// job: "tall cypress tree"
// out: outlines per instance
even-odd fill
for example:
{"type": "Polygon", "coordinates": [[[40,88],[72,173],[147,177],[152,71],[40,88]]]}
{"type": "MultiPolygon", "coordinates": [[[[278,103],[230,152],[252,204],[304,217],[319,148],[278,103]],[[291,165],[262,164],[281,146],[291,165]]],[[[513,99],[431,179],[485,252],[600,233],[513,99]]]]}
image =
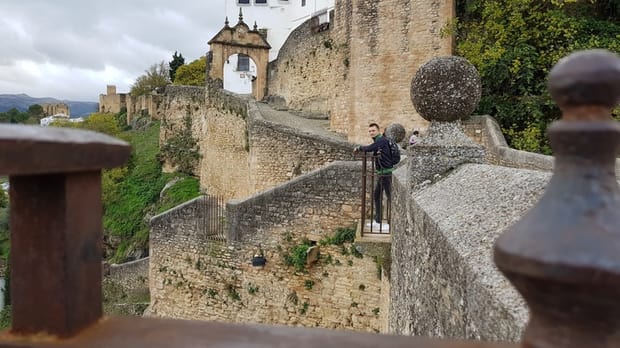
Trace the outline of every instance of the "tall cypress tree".
{"type": "Polygon", "coordinates": [[[171,82],[174,82],[175,77],[177,69],[185,64],[185,62],[184,58],[180,52],[179,54],[176,50],[173,56],[173,60],[169,62],[169,70],[170,78],[171,82]]]}

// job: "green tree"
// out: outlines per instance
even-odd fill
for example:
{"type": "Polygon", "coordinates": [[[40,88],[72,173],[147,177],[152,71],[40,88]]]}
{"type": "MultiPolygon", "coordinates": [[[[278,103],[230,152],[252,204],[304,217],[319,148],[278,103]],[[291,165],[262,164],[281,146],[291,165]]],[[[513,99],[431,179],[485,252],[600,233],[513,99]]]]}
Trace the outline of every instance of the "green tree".
{"type": "Polygon", "coordinates": [[[177,51],[174,52],[172,61],[169,62],[169,69],[170,81],[175,81],[175,76],[177,69],[185,64],[185,60],[181,53],[177,53],[177,51]]]}
{"type": "Polygon", "coordinates": [[[186,65],[180,66],[176,73],[176,77],[174,81],[174,85],[183,85],[200,86],[204,86],[206,82],[206,59],[204,56],[186,65]]]}
{"type": "Polygon", "coordinates": [[[547,90],[546,81],[550,69],[561,58],[576,50],[603,48],[620,53],[620,0],[597,1],[557,0],[457,0],[457,54],[467,58],[480,71],[483,87],[483,95],[476,113],[492,115],[498,120],[511,145],[521,149],[546,153],[550,152],[544,132],[548,124],[560,116],[560,111],[554,104],[547,90]]]}
{"type": "Polygon", "coordinates": [[[138,77],[131,88],[130,93],[133,97],[149,94],[157,88],[164,87],[170,83],[168,66],[163,60],[162,62],[151,65],[147,71],[146,69],[145,74],[138,77]]]}
{"type": "Polygon", "coordinates": [[[38,104],[32,104],[34,105],[30,105],[27,112],[32,117],[42,118],[44,115],[44,111],[42,106],[38,104]]]}
{"type": "Polygon", "coordinates": [[[25,123],[28,118],[29,118],[29,114],[28,113],[20,112],[17,108],[13,108],[4,113],[0,113],[0,123],[25,123]]]}

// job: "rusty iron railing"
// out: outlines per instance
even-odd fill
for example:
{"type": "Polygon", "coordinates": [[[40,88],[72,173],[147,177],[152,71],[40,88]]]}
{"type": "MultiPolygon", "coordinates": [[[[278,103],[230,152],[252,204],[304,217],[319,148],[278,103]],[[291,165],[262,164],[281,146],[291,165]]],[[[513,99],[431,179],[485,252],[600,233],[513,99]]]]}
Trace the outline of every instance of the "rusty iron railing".
{"type": "MultiPolygon", "coordinates": [[[[128,144],[106,136],[85,131],[2,125],[0,129],[0,175],[10,176],[12,328],[0,334],[0,347],[87,347],[132,348],[185,347],[333,347],[486,348],[519,347],[515,344],[451,341],[327,330],[140,318],[103,318],[101,308],[101,169],[119,166],[130,156],[128,144]]],[[[502,272],[511,280],[528,304],[531,315],[520,346],[530,348],[620,347],[620,193],[613,166],[620,149],[620,124],[611,121],[611,109],[620,102],[620,57],[605,50],[574,54],[556,65],[550,75],[551,93],[563,112],[563,120],[557,122],[548,130],[556,157],[554,174],[543,197],[521,220],[500,237],[495,246],[495,261],[502,272]]]]}
{"type": "Polygon", "coordinates": [[[202,216],[202,219],[198,220],[202,224],[201,229],[204,233],[206,240],[225,241],[226,239],[225,231],[226,223],[225,218],[226,218],[224,198],[220,196],[208,195],[209,194],[203,196],[200,202],[200,212],[202,216]]]}
{"type": "Polygon", "coordinates": [[[361,227],[361,236],[368,235],[390,235],[389,225],[391,220],[391,197],[384,194],[383,186],[386,180],[391,180],[391,174],[387,175],[376,174],[375,161],[378,156],[371,153],[360,152],[355,154],[360,157],[362,162],[362,166],[361,183],[362,187],[361,194],[361,202],[360,217],[362,222],[361,227]],[[381,215],[381,224],[374,224],[376,212],[381,215]],[[378,198],[378,202],[375,198],[377,194],[377,189],[379,193],[378,198]]]}

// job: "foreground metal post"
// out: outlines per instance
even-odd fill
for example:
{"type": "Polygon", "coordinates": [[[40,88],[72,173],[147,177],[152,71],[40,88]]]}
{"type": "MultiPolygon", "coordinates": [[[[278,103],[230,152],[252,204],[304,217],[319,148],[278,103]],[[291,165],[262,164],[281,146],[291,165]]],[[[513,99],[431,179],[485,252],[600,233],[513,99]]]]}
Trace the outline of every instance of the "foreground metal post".
{"type": "Polygon", "coordinates": [[[130,152],[129,146],[123,142],[94,132],[46,129],[30,126],[0,126],[0,174],[10,176],[11,232],[11,272],[12,276],[11,291],[14,295],[12,302],[12,332],[19,335],[41,333],[62,337],[69,336],[94,323],[102,316],[101,273],[102,208],[101,201],[101,169],[118,166],[126,161],[130,152]]]}
{"type": "Polygon", "coordinates": [[[512,282],[528,303],[531,316],[523,338],[523,347],[539,348],[620,347],[620,241],[620,189],[617,184],[614,167],[620,147],[620,124],[611,119],[611,109],[620,103],[620,57],[610,52],[598,50],[574,54],[560,61],[550,73],[550,92],[563,112],[563,119],[554,123],[549,130],[549,136],[556,156],[554,174],[544,195],[536,206],[498,240],[495,247],[495,260],[499,268],[512,282]]]}

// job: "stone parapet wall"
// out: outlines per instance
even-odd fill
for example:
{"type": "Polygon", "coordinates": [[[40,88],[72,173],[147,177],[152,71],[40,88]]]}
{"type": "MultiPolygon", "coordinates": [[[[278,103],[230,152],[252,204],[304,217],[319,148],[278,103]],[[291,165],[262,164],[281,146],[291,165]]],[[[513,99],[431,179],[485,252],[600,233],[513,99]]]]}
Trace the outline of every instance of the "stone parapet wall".
{"type": "Polygon", "coordinates": [[[261,191],[275,186],[298,176],[312,171],[336,160],[350,160],[354,158],[352,153],[353,145],[343,140],[329,138],[272,122],[266,120],[251,101],[248,107],[248,114],[251,122],[249,130],[250,156],[250,168],[252,188],[252,193],[261,191]]]}
{"type": "Polygon", "coordinates": [[[250,149],[248,123],[248,105],[250,98],[234,94],[213,86],[208,89],[203,132],[199,138],[202,157],[200,167],[200,180],[201,188],[205,189],[209,194],[221,196],[227,199],[239,197],[245,197],[253,193],[249,166],[250,158],[250,149]]]}
{"type": "MultiPolygon", "coordinates": [[[[464,132],[472,139],[486,148],[486,159],[488,163],[509,167],[527,169],[549,171],[553,170],[554,157],[515,149],[509,147],[497,122],[493,117],[486,115],[481,116],[472,116],[462,122],[464,132]]],[[[617,176],[620,180],[620,161],[616,160],[616,170],[617,176]]]]}
{"type": "Polygon", "coordinates": [[[481,116],[472,116],[462,122],[464,132],[472,139],[486,148],[486,159],[488,163],[517,168],[551,171],[553,168],[553,157],[536,153],[513,149],[509,147],[497,122],[493,117],[486,115],[481,116]]]}
{"type": "MultiPolygon", "coordinates": [[[[174,86],[167,88],[162,103],[163,112],[160,136],[160,145],[176,134],[182,128],[184,116],[190,115],[192,119],[192,133],[199,142],[201,159],[195,175],[200,177],[201,188],[213,195],[221,196],[225,199],[246,197],[262,190],[269,188],[337,160],[352,159],[352,145],[343,140],[339,140],[310,133],[266,120],[251,98],[227,92],[212,82],[206,90],[200,87],[174,86]]],[[[174,169],[168,163],[164,167],[168,172],[174,169]]]]}
{"type": "Polygon", "coordinates": [[[383,298],[388,291],[380,278],[377,265],[371,257],[356,257],[351,252],[352,245],[338,246],[328,245],[320,246],[321,257],[317,263],[297,271],[282,260],[312,232],[305,225],[311,215],[317,229],[324,225],[323,230],[315,230],[315,238],[327,235],[334,216],[343,211],[330,211],[331,206],[337,205],[341,210],[353,200],[353,194],[344,188],[352,185],[351,180],[341,183],[342,188],[324,186],[319,193],[302,189],[322,186],[319,181],[328,176],[334,176],[335,169],[352,178],[357,170],[342,164],[335,164],[322,170],[325,174],[312,173],[295,180],[284,189],[267,191],[244,202],[233,203],[232,214],[228,214],[228,220],[244,215],[244,209],[253,207],[255,221],[260,219],[260,227],[252,231],[246,230],[229,233],[236,238],[227,242],[207,240],[201,228],[205,218],[201,213],[202,198],[196,199],[151,219],[151,251],[150,274],[151,300],[150,315],[188,319],[212,320],[241,323],[257,323],[347,329],[376,332],[384,331],[386,310],[383,298]],[[251,260],[260,245],[267,261],[265,267],[252,267],[251,260]],[[306,200],[323,195],[315,204],[306,204],[306,200]],[[323,210],[319,203],[327,207],[323,210]]]}
{"type": "Polygon", "coordinates": [[[243,241],[253,236],[263,230],[279,226],[286,226],[289,231],[306,236],[315,240],[322,238],[323,234],[343,225],[352,224],[354,220],[358,218],[361,207],[360,197],[361,191],[361,163],[355,162],[336,162],[327,166],[296,178],[276,187],[260,193],[244,200],[232,200],[227,205],[227,220],[229,228],[229,239],[243,241]]]}
{"type": "Polygon", "coordinates": [[[516,341],[520,336],[527,318],[527,310],[521,298],[494,266],[492,259],[492,245],[498,235],[523,215],[540,197],[551,174],[545,172],[476,164],[461,165],[448,176],[431,185],[410,193],[408,182],[409,176],[404,167],[395,175],[392,248],[390,332],[408,335],[510,341],[516,341]]]}
{"type": "Polygon", "coordinates": [[[110,279],[123,286],[126,293],[132,293],[136,292],[141,293],[148,293],[149,257],[146,257],[138,260],[121,264],[111,264],[109,268],[109,272],[106,276],[106,278],[110,279]]]}

